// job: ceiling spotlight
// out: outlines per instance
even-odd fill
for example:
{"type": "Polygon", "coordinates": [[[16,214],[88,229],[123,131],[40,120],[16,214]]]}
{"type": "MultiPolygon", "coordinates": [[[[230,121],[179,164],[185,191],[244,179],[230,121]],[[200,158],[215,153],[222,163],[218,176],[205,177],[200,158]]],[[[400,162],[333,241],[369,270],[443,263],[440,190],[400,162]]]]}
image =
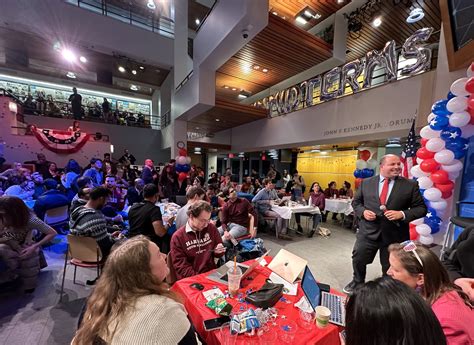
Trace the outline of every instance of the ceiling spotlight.
{"type": "Polygon", "coordinates": [[[226,89],[229,89],[229,86],[227,85],[222,86],[226,89]]]}
{"type": "Polygon", "coordinates": [[[69,62],[73,62],[77,60],[76,56],[71,50],[67,49],[64,49],[63,48],[62,53],[63,58],[69,62]]]}
{"type": "Polygon", "coordinates": [[[269,70],[267,68],[263,68],[262,71],[263,73],[267,73],[269,70]]]}
{"type": "Polygon", "coordinates": [[[80,62],[85,63],[87,63],[87,58],[83,56],[79,56],[81,57],[79,58],[80,62]]]}
{"type": "Polygon", "coordinates": [[[141,70],[144,70],[146,68],[143,66],[139,66],[140,71],[141,70]]]}
{"type": "Polygon", "coordinates": [[[130,87],[130,90],[134,91],[138,91],[139,89],[140,88],[136,85],[132,84],[130,87]]]}
{"type": "Polygon", "coordinates": [[[216,118],[215,120],[216,122],[220,122],[220,119],[216,118]]]}
{"type": "Polygon", "coordinates": [[[248,96],[244,94],[240,93],[238,95],[239,100],[240,99],[246,99],[248,96]]]}
{"type": "Polygon", "coordinates": [[[272,14],[276,16],[279,14],[275,11],[273,11],[272,14]]]}
{"type": "Polygon", "coordinates": [[[244,99],[248,98],[251,94],[251,93],[244,90],[240,90],[242,91],[238,94],[238,98],[240,99],[244,99]]]}
{"type": "Polygon", "coordinates": [[[134,75],[138,74],[136,73],[138,72],[134,69],[130,72],[134,75]]]}
{"type": "Polygon", "coordinates": [[[425,15],[422,8],[416,8],[412,10],[406,20],[407,23],[414,23],[424,18],[425,15]]]}
{"type": "Polygon", "coordinates": [[[76,79],[76,77],[75,73],[69,71],[69,72],[66,73],[66,75],[67,77],[72,79],[76,79]]]}
{"type": "Polygon", "coordinates": [[[122,66],[118,66],[118,71],[122,73],[125,73],[126,69],[122,66]]]}
{"type": "Polygon", "coordinates": [[[196,25],[200,25],[200,21],[197,17],[195,20],[196,25]]]}
{"type": "Polygon", "coordinates": [[[296,18],[296,22],[298,22],[298,23],[303,25],[307,24],[307,20],[300,16],[297,16],[296,18]]]}
{"type": "Polygon", "coordinates": [[[340,4],[344,2],[344,0],[337,0],[337,3],[340,4]]]}
{"type": "Polygon", "coordinates": [[[234,87],[230,90],[235,91],[238,89],[234,87]]]}
{"type": "Polygon", "coordinates": [[[60,51],[61,49],[61,43],[58,41],[56,41],[53,45],[53,49],[56,51],[60,51]]]}
{"type": "Polygon", "coordinates": [[[375,28],[379,27],[382,23],[382,21],[381,17],[378,17],[374,19],[372,23],[372,24],[375,28]]]}
{"type": "Polygon", "coordinates": [[[258,70],[260,69],[260,66],[259,65],[255,65],[254,64],[253,69],[258,70]]]}
{"type": "Polygon", "coordinates": [[[148,0],[147,3],[147,7],[152,10],[156,9],[156,5],[154,1],[155,0],[148,0]]]}

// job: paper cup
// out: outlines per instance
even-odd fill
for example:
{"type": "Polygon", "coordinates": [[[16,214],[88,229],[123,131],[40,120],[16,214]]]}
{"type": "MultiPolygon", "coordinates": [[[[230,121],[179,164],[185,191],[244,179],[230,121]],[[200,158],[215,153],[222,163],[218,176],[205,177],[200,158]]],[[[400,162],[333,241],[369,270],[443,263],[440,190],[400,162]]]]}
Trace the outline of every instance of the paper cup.
{"type": "Polygon", "coordinates": [[[328,326],[330,315],[331,317],[331,312],[327,307],[321,306],[319,306],[315,308],[316,319],[316,323],[317,327],[322,328],[324,328],[328,326]]]}

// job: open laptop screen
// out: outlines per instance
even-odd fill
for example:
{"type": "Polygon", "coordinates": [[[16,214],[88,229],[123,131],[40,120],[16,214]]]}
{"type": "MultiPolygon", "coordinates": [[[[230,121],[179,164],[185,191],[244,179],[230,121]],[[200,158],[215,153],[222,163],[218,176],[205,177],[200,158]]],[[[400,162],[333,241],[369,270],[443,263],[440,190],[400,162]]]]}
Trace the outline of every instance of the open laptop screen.
{"type": "Polygon", "coordinates": [[[301,287],[306,297],[313,309],[320,305],[320,289],[317,283],[308,266],[306,266],[305,269],[302,281],[301,282],[301,287]]]}

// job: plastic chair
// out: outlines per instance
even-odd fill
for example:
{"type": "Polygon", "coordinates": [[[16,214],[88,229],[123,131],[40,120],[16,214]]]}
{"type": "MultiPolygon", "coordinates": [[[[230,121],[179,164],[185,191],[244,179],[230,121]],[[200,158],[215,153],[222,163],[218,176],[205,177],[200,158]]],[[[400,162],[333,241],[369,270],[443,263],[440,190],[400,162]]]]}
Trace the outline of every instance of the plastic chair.
{"type": "Polygon", "coordinates": [[[275,229],[276,238],[278,239],[278,233],[276,225],[276,222],[277,218],[275,217],[267,216],[263,216],[263,220],[266,222],[269,221],[267,222],[272,222],[273,225],[275,229]]]}
{"type": "Polygon", "coordinates": [[[456,226],[460,227],[464,229],[468,227],[474,226],[474,218],[462,217],[458,216],[454,216],[450,218],[450,220],[447,229],[442,248],[440,252],[440,260],[444,256],[445,252],[452,246],[455,241],[455,228],[456,226]]]}
{"type": "Polygon", "coordinates": [[[49,225],[53,227],[59,226],[62,225],[67,224],[69,219],[69,207],[68,205],[64,205],[59,207],[47,210],[44,217],[44,222],[49,225]]]}
{"type": "Polygon", "coordinates": [[[83,237],[71,235],[67,235],[67,239],[68,243],[65,257],[63,274],[60,297],[60,301],[62,301],[65,279],[66,270],[69,256],[71,257],[70,264],[74,265],[74,270],[73,283],[76,284],[76,275],[77,267],[90,268],[97,267],[97,278],[100,274],[100,269],[103,265],[102,261],[103,257],[101,250],[94,238],[90,237],[83,237]]]}

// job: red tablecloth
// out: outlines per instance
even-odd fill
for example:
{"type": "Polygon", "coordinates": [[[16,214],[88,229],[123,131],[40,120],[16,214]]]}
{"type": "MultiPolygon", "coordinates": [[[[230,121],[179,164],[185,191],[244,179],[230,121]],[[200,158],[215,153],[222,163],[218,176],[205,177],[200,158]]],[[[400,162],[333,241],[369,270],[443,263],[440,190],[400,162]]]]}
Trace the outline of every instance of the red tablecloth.
{"type": "MultiPolygon", "coordinates": [[[[183,297],[185,307],[196,330],[208,345],[220,344],[220,335],[218,330],[212,331],[205,331],[203,325],[203,321],[218,317],[214,311],[205,306],[206,300],[201,291],[189,286],[193,283],[201,283],[204,287],[203,292],[218,286],[224,293],[228,286],[206,279],[210,272],[183,279],[177,282],[173,285],[172,290],[178,293],[183,297]]],[[[298,331],[292,344],[297,344],[340,345],[339,334],[339,327],[331,324],[324,329],[319,329],[313,324],[310,329],[305,329],[300,326],[299,315],[299,309],[293,305],[305,294],[299,285],[297,295],[293,296],[283,295],[290,303],[279,301],[275,306],[278,310],[279,317],[284,314],[288,319],[294,320],[298,325],[298,331]]],[[[242,287],[239,292],[244,293],[250,288],[257,290],[263,285],[271,272],[267,267],[258,266],[249,276],[254,280],[243,280],[242,287]]],[[[237,339],[237,344],[245,344],[248,337],[241,335],[237,339]]],[[[230,304],[234,305],[238,303],[237,298],[228,298],[227,300],[230,304]]],[[[270,325],[271,331],[277,331],[277,327],[270,325]]],[[[267,257],[267,262],[272,260],[267,257]]]]}

